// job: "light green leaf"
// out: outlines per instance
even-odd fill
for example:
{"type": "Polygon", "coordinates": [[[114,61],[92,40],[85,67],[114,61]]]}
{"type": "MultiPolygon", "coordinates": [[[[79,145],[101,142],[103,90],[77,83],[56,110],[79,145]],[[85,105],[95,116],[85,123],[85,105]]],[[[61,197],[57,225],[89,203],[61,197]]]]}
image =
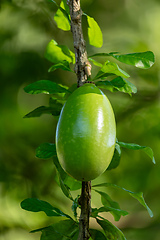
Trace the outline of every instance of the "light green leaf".
{"type": "Polygon", "coordinates": [[[143,197],[143,193],[141,192],[135,193],[137,192],[133,192],[122,187],[115,185],[117,184],[107,183],[104,183],[95,185],[91,186],[93,187],[111,187],[122,190],[126,191],[128,193],[133,197],[139,201],[147,210],[151,218],[152,216],[153,218],[153,214],[151,210],[147,205],[143,197]]]}
{"type": "Polygon", "coordinates": [[[48,94],[65,93],[69,91],[63,86],[63,87],[60,85],[54,82],[47,80],[41,80],[30,84],[24,88],[24,91],[27,93],[32,94],[36,94],[43,93],[48,94]]]}
{"type": "Polygon", "coordinates": [[[66,8],[67,4],[64,4],[64,0],[62,2],[61,0],[60,6],[57,11],[55,15],[54,14],[54,19],[57,24],[57,27],[65,31],[69,31],[70,29],[70,20],[67,12],[65,8],[66,8]]]}
{"type": "Polygon", "coordinates": [[[98,48],[102,47],[103,43],[103,37],[102,32],[98,24],[94,19],[95,18],[89,17],[87,14],[86,17],[87,15],[88,26],[89,24],[88,31],[89,44],[94,46],[98,48]]]}
{"type": "Polygon", "coordinates": [[[50,157],[55,156],[57,155],[56,153],[56,149],[55,144],[49,143],[42,143],[36,150],[36,157],[44,159],[52,158],[50,157]]]}
{"type": "Polygon", "coordinates": [[[139,68],[146,69],[150,68],[154,63],[155,62],[155,58],[153,52],[149,51],[145,51],[147,52],[134,53],[124,54],[110,54],[110,55],[119,61],[124,63],[126,64],[133,65],[139,68]]]}
{"type": "Polygon", "coordinates": [[[117,168],[119,166],[121,155],[121,149],[119,145],[117,143],[115,146],[114,154],[112,158],[111,162],[108,168],[107,169],[107,170],[111,170],[117,168]]]}
{"type": "Polygon", "coordinates": [[[120,230],[121,229],[119,229],[110,222],[109,221],[105,219],[101,220],[97,218],[96,220],[97,222],[103,229],[107,238],[107,239],[112,240],[117,240],[115,239],[122,240],[127,240],[124,235],[120,230]]]}
{"type": "Polygon", "coordinates": [[[130,77],[126,72],[121,69],[120,68],[116,63],[110,62],[109,61],[105,62],[105,63],[97,74],[94,78],[93,80],[99,79],[103,79],[110,75],[115,75],[127,78],[130,77]]]}
{"type": "Polygon", "coordinates": [[[60,210],[59,209],[52,206],[52,205],[45,201],[37,199],[38,198],[28,198],[24,200],[21,203],[21,208],[28,211],[34,212],[38,212],[42,211],[45,212],[46,215],[50,217],[55,216],[61,216],[66,217],[72,219],[70,216],[64,213],[60,210]]]}
{"type": "Polygon", "coordinates": [[[71,70],[69,62],[65,61],[55,64],[49,68],[48,72],[50,72],[55,71],[55,70],[60,68],[61,69],[67,71],[73,72],[75,71],[71,70]]]}
{"type": "Polygon", "coordinates": [[[57,110],[51,107],[43,106],[41,106],[37,108],[25,115],[24,118],[39,117],[43,114],[51,114],[55,116],[58,116],[60,114],[60,110],[58,108],[57,110]]]}
{"type": "Polygon", "coordinates": [[[69,62],[70,63],[75,63],[75,56],[73,52],[69,50],[69,48],[67,46],[63,45],[59,45],[55,42],[57,41],[51,40],[48,44],[46,48],[45,54],[45,58],[53,63],[59,63],[65,61],[69,62]]]}
{"type": "Polygon", "coordinates": [[[91,58],[89,58],[87,59],[95,65],[95,66],[102,67],[104,65],[100,63],[91,58]]]}
{"type": "Polygon", "coordinates": [[[110,90],[108,91],[114,92],[121,91],[119,92],[129,93],[127,94],[131,95],[131,93],[136,93],[137,91],[137,89],[134,84],[133,84],[125,79],[121,77],[117,77],[112,80],[110,81],[107,80],[103,81],[97,81],[95,82],[96,86],[101,87],[99,88],[110,90]]]}
{"type": "Polygon", "coordinates": [[[137,145],[139,144],[131,143],[117,142],[121,147],[133,150],[141,150],[145,152],[152,160],[153,163],[156,164],[155,159],[153,154],[153,150],[149,147],[143,146],[137,145]]]}

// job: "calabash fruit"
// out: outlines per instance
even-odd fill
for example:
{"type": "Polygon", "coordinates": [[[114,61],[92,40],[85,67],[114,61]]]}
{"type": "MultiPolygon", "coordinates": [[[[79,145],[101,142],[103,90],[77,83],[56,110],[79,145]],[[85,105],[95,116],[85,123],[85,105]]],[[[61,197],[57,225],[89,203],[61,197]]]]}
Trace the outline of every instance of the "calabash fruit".
{"type": "Polygon", "coordinates": [[[96,178],[100,175],[106,170],[110,163],[114,152],[115,147],[116,135],[116,128],[115,119],[111,104],[105,94],[98,88],[94,84],[86,83],[81,87],[76,89],[69,97],[62,109],[57,126],[56,133],[56,145],[57,155],[60,163],[65,171],[74,178],[81,181],[88,181],[92,180],[96,178]]]}

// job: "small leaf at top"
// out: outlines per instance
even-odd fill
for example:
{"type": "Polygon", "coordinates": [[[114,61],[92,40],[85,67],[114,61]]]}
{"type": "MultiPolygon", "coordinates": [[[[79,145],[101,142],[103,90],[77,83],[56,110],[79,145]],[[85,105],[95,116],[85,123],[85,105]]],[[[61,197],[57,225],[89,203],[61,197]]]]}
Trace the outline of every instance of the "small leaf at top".
{"type": "Polygon", "coordinates": [[[34,212],[38,212],[42,211],[45,212],[46,215],[50,217],[53,216],[61,216],[66,217],[72,219],[70,216],[64,213],[60,210],[59,209],[52,206],[52,205],[45,201],[37,199],[38,198],[28,198],[24,200],[21,203],[21,208],[28,211],[34,212]]]}
{"type": "Polygon", "coordinates": [[[94,19],[95,18],[89,17],[89,16],[85,14],[87,16],[88,26],[89,24],[88,31],[89,44],[94,46],[98,48],[102,47],[103,43],[103,37],[102,32],[98,24],[94,19]]]}
{"type": "Polygon", "coordinates": [[[110,62],[109,61],[105,62],[105,63],[100,70],[96,75],[93,80],[100,79],[101,79],[109,75],[115,75],[127,78],[130,77],[126,72],[121,69],[120,68],[116,63],[110,62]]]}
{"type": "Polygon", "coordinates": [[[133,65],[139,68],[146,69],[150,68],[154,63],[155,62],[155,58],[153,52],[149,51],[145,51],[147,52],[132,53],[126,54],[109,54],[113,57],[119,61],[129,65],[133,65]]]}
{"type": "Polygon", "coordinates": [[[127,80],[121,77],[117,77],[112,80],[110,81],[107,80],[103,81],[97,81],[95,82],[96,86],[100,87],[101,88],[106,89],[112,92],[116,92],[118,91],[122,92],[127,93],[130,95],[137,92],[137,89],[134,84],[133,84],[127,80]]]}
{"type": "Polygon", "coordinates": [[[36,157],[44,159],[47,159],[53,156],[54,156],[58,155],[56,153],[56,149],[55,144],[49,143],[42,143],[36,150],[36,157]]]}
{"type": "Polygon", "coordinates": [[[65,61],[55,64],[49,68],[48,72],[50,72],[55,71],[55,70],[60,68],[61,69],[67,71],[74,72],[70,67],[70,66],[69,62],[65,61]]]}
{"type": "Polygon", "coordinates": [[[71,51],[70,51],[68,47],[64,45],[59,45],[55,42],[57,41],[51,40],[48,44],[46,48],[45,54],[45,58],[53,63],[59,63],[65,61],[69,62],[70,63],[75,63],[75,54],[71,51]]]}
{"type": "Polygon", "coordinates": [[[47,80],[41,80],[30,84],[24,88],[24,91],[27,93],[32,94],[36,94],[43,93],[48,94],[65,93],[69,91],[63,86],[63,87],[60,85],[54,82],[47,80]]]}
{"type": "Polygon", "coordinates": [[[134,143],[127,143],[121,142],[117,142],[121,147],[133,150],[141,150],[145,152],[152,160],[153,163],[156,164],[155,157],[154,159],[153,151],[150,147],[142,146],[139,145],[134,143]]]}
{"type": "Polygon", "coordinates": [[[64,4],[64,0],[62,0],[60,4],[60,6],[57,11],[55,15],[54,14],[54,19],[57,24],[57,27],[65,31],[69,31],[70,29],[70,20],[67,12],[65,8],[69,6],[66,4],[64,4]]]}

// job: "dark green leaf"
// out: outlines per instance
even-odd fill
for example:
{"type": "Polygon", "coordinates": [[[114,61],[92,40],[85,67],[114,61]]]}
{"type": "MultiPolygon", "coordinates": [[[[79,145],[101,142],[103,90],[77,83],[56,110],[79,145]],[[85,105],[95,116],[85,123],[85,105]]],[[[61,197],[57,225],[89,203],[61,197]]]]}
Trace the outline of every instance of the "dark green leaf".
{"type": "Polygon", "coordinates": [[[124,79],[121,77],[116,77],[116,78],[110,81],[106,80],[107,81],[99,81],[95,82],[96,86],[100,87],[101,88],[106,89],[112,92],[116,92],[118,91],[122,92],[127,93],[130,95],[132,93],[136,93],[137,91],[136,87],[130,82],[125,79],[124,79]]]}
{"type": "Polygon", "coordinates": [[[76,219],[77,219],[77,208],[80,207],[79,202],[78,204],[78,200],[80,196],[78,195],[74,200],[72,206],[72,210],[76,219]]]}
{"type": "Polygon", "coordinates": [[[120,207],[118,203],[112,200],[108,194],[107,193],[95,190],[95,191],[101,195],[101,201],[104,206],[105,207],[100,208],[99,211],[99,212],[110,211],[113,216],[114,216],[115,220],[115,221],[119,221],[120,217],[123,216],[127,215],[129,213],[125,211],[120,209],[120,207]]]}
{"type": "Polygon", "coordinates": [[[36,150],[36,157],[44,159],[47,159],[53,156],[54,156],[58,155],[56,153],[56,149],[55,144],[49,143],[44,143],[40,145],[36,150]]]}
{"type": "Polygon", "coordinates": [[[61,85],[51,81],[47,80],[41,80],[30,84],[24,88],[24,90],[26,93],[35,94],[43,93],[47,94],[64,93],[68,92],[68,90],[64,86],[62,87],[61,85]]]}
{"type": "Polygon", "coordinates": [[[75,63],[75,56],[73,52],[69,50],[69,48],[67,46],[63,45],[59,45],[53,40],[51,40],[48,44],[46,48],[45,54],[45,58],[53,63],[59,63],[65,61],[69,62],[70,63],[75,63]]]}
{"type": "Polygon", "coordinates": [[[107,240],[107,239],[104,234],[100,231],[96,229],[90,229],[89,232],[90,230],[91,238],[94,240],[107,240]]]}
{"type": "Polygon", "coordinates": [[[74,239],[74,237],[78,230],[78,224],[74,221],[70,219],[71,220],[66,220],[60,221],[49,226],[43,229],[42,228],[42,233],[41,240],[69,240],[74,239]]]}
{"type": "Polygon", "coordinates": [[[55,155],[53,159],[53,160],[56,168],[60,176],[60,177],[65,185],[67,185],[68,188],[72,191],[80,189],[82,184],[80,181],[78,181],[75,179],[71,177],[64,171],[59,162],[57,157],[55,155]]]}
{"type": "Polygon", "coordinates": [[[39,117],[43,114],[51,114],[55,116],[58,116],[60,113],[60,111],[55,109],[51,107],[43,106],[41,106],[37,108],[25,115],[24,118],[39,117]]]}
{"type": "Polygon", "coordinates": [[[75,71],[71,70],[69,62],[65,61],[62,61],[64,62],[58,63],[50,67],[48,71],[49,72],[55,71],[55,70],[60,68],[61,69],[67,71],[73,72],[75,71]]]}
{"type": "Polygon", "coordinates": [[[153,52],[149,51],[145,52],[136,53],[122,54],[111,54],[114,58],[121,62],[125,63],[126,64],[133,65],[139,68],[145,69],[149,68],[154,64],[155,60],[155,58],[153,52]]]}
{"type": "Polygon", "coordinates": [[[64,0],[62,0],[60,4],[60,6],[57,11],[54,17],[55,22],[57,23],[57,27],[65,31],[69,31],[70,29],[70,20],[67,12],[65,8],[68,7],[64,0]]]}
{"type": "Polygon", "coordinates": [[[85,14],[87,16],[88,26],[89,24],[88,28],[88,32],[89,44],[94,46],[98,48],[102,47],[103,43],[103,37],[102,32],[98,24],[94,19],[95,18],[89,17],[89,16],[85,14]]]}
{"type": "Polygon", "coordinates": [[[121,229],[119,229],[110,222],[109,221],[105,219],[101,220],[97,218],[97,220],[96,218],[97,222],[103,229],[107,238],[107,239],[112,240],[126,240],[125,236],[123,234],[120,230],[121,229]]]}
{"type": "Polygon", "coordinates": [[[23,200],[21,203],[21,208],[28,211],[34,212],[38,212],[42,211],[45,212],[46,215],[50,217],[53,216],[61,216],[66,217],[71,219],[72,218],[68,215],[64,213],[60,210],[59,209],[52,206],[52,205],[45,201],[34,198],[30,198],[23,200]]]}
{"type": "Polygon", "coordinates": [[[109,61],[105,62],[105,63],[97,74],[94,78],[93,80],[99,79],[103,79],[105,77],[109,75],[115,75],[123,77],[128,78],[129,76],[126,72],[121,69],[120,68],[116,63],[110,62],[109,61]]]}
{"type": "Polygon", "coordinates": [[[120,162],[121,154],[121,149],[119,145],[117,143],[115,146],[114,154],[112,158],[111,162],[108,168],[106,169],[109,170],[114,169],[118,167],[120,162]]]}
{"type": "Polygon", "coordinates": [[[133,192],[122,187],[115,185],[117,184],[107,183],[103,183],[101,184],[94,185],[91,187],[111,187],[122,190],[126,191],[128,193],[133,197],[139,201],[147,210],[151,218],[152,216],[153,218],[153,214],[151,210],[146,203],[144,199],[143,194],[142,192],[138,192],[137,194],[137,192],[133,192]]]}
{"type": "Polygon", "coordinates": [[[127,143],[121,142],[117,142],[121,147],[133,150],[141,150],[145,152],[152,160],[152,162],[155,164],[156,163],[155,160],[153,153],[153,151],[150,147],[142,146],[139,145],[134,143],[127,143]]]}

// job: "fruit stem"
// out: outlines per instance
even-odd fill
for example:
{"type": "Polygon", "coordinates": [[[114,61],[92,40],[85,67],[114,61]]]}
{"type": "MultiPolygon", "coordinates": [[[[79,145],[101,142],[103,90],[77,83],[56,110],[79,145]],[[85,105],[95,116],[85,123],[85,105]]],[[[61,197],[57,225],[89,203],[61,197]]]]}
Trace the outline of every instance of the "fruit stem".
{"type": "Polygon", "coordinates": [[[88,240],[90,238],[89,227],[89,221],[91,209],[91,181],[87,182],[82,182],[82,186],[81,195],[79,199],[79,203],[81,206],[81,214],[79,220],[79,233],[78,240],[88,240]]]}

